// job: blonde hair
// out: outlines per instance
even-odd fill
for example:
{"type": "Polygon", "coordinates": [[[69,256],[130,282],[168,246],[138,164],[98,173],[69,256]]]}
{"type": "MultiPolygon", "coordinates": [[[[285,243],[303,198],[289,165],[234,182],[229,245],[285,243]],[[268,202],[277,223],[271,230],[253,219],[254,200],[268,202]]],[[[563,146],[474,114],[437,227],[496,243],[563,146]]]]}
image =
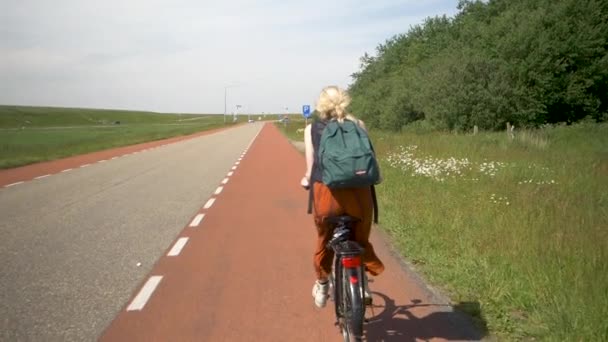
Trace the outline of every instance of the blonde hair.
{"type": "Polygon", "coordinates": [[[351,99],[346,91],[336,86],[328,86],[323,88],[316,105],[316,109],[318,112],[320,118],[325,120],[334,118],[341,121],[345,118],[355,121],[357,120],[350,114],[346,112],[346,109],[350,103],[351,99]]]}

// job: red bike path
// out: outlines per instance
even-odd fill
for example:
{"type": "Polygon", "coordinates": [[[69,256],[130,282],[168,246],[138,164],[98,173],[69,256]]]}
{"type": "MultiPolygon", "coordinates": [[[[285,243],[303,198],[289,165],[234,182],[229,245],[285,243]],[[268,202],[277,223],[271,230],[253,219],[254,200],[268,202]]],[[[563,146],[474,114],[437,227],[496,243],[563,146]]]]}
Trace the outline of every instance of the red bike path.
{"type": "MultiPolygon", "coordinates": [[[[315,234],[311,216],[306,214],[307,193],[298,186],[305,168],[304,158],[272,124],[266,124],[232,174],[228,174],[222,191],[199,211],[205,216],[196,227],[187,226],[175,240],[189,238],[178,256],[161,256],[149,275],[132,295],[137,298],[152,277],[162,277],[142,309],[129,310],[134,303],[129,301],[100,337],[100,341],[341,341],[341,336],[334,324],[332,301],[324,310],[314,308],[311,293],[314,276],[312,262],[315,234]]],[[[449,307],[436,301],[422,285],[406,272],[401,262],[391,251],[382,235],[374,231],[373,238],[377,252],[386,265],[386,271],[369,285],[374,295],[374,309],[368,309],[367,316],[372,321],[365,326],[367,341],[472,340],[482,337],[461,316],[452,312],[449,307]]]]}

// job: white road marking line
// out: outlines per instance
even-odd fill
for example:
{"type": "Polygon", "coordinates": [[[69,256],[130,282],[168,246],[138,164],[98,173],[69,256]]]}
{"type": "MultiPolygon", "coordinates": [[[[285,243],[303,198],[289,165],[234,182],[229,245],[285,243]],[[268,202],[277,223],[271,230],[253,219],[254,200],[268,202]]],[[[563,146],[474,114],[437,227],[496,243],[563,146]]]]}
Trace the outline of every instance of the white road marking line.
{"type": "Polygon", "coordinates": [[[242,161],[243,158],[242,157],[238,159],[239,162],[242,161]]]}
{"type": "Polygon", "coordinates": [[[82,168],[90,166],[90,164],[83,164],[85,165],[81,165],[80,168],[82,168]]]}
{"type": "Polygon", "coordinates": [[[195,227],[199,225],[203,219],[205,215],[206,214],[198,214],[192,221],[189,226],[190,227],[195,227]]]}
{"type": "Polygon", "coordinates": [[[252,145],[255,140],[259,135],[261,133],[262,129],[261,128],[251,141],[247,148],[246,148],[245,152],[249,151],[248,150],[252,145]]]}
{"type": "Polygon", "coordinates": [[[229,180],[229,178],[225,178],[222,182],[222,184],[227,184],[229,180]]]}
{"type": "Polygon", "coordinates": [[[238,167],[234,166],[230,169],[232,170],[236,170],[237,168],[238,167]]]}
{"type": "Polygon", "coordinates": [[[21,184],[25,183],[23,182],[25,181],[21,181],[13,183],[6,185],[5,186],[5,187],[9,187],[21,184]]]}
{"type": "Polygon", "coordinates": [[[68,168],[70,169],[66,169],[60,172],[63,173],[68,172],[72,170],[72,168],[68,168]]]}
{"type": "Polygon", "coordinates": [[[204,206],[204,209],[208,209],[214,204],[215,200],[215,198],[210,198],[204,206]]]}
{"type": "Polygon", "coordinates": [[[98,163],[102,163],[108,161],[106,160],[99,160],[98,163]]]}
{"type": "Polygon", "coordinates": [[[42,179],[50,176],[52,175],[48,174],[46,175],[35,177],[35,179],[42,179]]]}
{"type": "Polygon", "coordinates": [[[234,164],[237,165],[241,164],[240,163],[240,161],[238,161],[234,164]]]}
{"type": "Polygon", "coordinates": [[[231,171],[226,175],[229,177],[231,177],[234,173],[235,172],[231,171]]]}
{"type": "Polygon", "coordinates": [[[142,288],[138,294],[127,308],[127,311],[133,311],[137,310],[138,311],[142,310],[145,305],[153,293],[163,277],[161,276],[151,276],[142,288]]]}
{"type": "Polygon", "coordinates": [[[223,186],[219,186],[216,190],[214,194],[217,195],[218,195],[222,192],[223,188],[223,186]]]}
{"type": "Polygon", "coordinates": [[[120,157],[116,156],[112,158],[110,159],[112,160],[114,160],[120,157]]]}
{"type": "Polygon", "coordinates": [[[174,245],[167,255],[168,256],[176,256],[180,254],[182,252],[181,251],[188,241],[189,238],[187,237],[183,237],[179,239],[178,240],[174,245]]]}

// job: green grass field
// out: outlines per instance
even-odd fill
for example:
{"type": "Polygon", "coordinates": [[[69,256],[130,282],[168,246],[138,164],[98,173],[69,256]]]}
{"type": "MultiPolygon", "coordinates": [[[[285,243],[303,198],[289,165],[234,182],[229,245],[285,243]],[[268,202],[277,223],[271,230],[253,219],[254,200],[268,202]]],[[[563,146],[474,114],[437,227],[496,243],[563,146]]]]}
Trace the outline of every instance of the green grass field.
{"type": "MultiPolygon", "coordinates": [[[[377,188],[380,202],[380,226],[387,232],[404,257],[434,285],[444,291],[455,302],[477,302],[482,311],[470,313],[485,324],[492,334],[501,340],[608,341],[608,207],[608,125],[579,124],[574,126],[545,128],[541,130],[516,132],[514,140],[503,133],[481,133],[475,136],[460,134],[403,132],[399,134],[372,131],[371,135],[380,159],[384,180],[377,188]]],[[[301,133],[297,133],[298,124],[289,127],[288,136],[301,140],[301,133]]]]}
{"type": "MultiPolygon", "coordinates": [[[[223,115],[168,114],[145,112],[66,108],[33,107],[11,106],[0,106],[0,169],[13,167],[85,153],[194,133],[224,126],[223,115]]],[[[239,122],[246,121],[247,117],[239,117],[239,122]]]]}

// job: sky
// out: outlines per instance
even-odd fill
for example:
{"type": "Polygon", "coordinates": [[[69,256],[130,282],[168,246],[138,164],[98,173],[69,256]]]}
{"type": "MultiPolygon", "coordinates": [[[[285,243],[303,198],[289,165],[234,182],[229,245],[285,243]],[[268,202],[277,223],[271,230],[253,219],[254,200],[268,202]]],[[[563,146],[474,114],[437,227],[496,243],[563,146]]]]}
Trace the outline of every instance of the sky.
{"type": "Polygon", "coordinates": [[[313,106],[322,88],[328,85],[336,85],[345,88],[352,83],[351,75],[359,70],[361,57],[365,53],[375,55],[377,46],[397,34],[406,33],[411,26],[422,23],[426,17],[440,15],[454,16],[458,0],[309,0],[305,1],[275,0],[103,0],[0,0],[0,104],[120,109],[180,113],[225,113],[232,113],[239,104],[239,113],[261,113],[300,112],[305,104],[313,106]]]}

